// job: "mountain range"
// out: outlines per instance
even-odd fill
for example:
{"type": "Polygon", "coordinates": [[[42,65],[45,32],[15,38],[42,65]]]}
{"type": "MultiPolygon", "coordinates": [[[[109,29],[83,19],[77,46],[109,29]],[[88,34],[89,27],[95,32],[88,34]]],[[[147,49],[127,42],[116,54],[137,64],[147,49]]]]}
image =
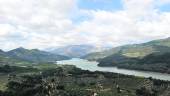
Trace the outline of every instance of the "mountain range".
{"type": "Polygon", "coordinates": [[[95,52],[99,52],[107,49],[109,48],[96,46],[90,45],[85,44],[83,45],[71,45],[60,47],[55,47],[47,48],[46,51],[47,51],[54,54],[58,54],[70,57],[71,58],[79,58],[84,56],[90,53],[95,52]]]}
{"type": "Polygon", "coordinates": [[[26,61],[31,62],[54,62],[58,60],[62,60],[69,59],[69,57],[60,55],[53,54],[48,52],[37,50],[39,49],[31,49],[31,50],[20,47],[21,48],[18,48],[11,50],[7,52],[5,52],[1,50],[0,51],[0,60],[2,61],[7,60],[11,60],[9,61],[14,60],[26,61]]]}

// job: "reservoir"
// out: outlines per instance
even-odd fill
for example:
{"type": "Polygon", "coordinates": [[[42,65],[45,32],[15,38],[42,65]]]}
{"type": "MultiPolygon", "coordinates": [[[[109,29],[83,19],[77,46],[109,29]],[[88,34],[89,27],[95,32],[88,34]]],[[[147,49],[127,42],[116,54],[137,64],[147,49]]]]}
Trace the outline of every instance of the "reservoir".
{"type": "Polygon", "coordinates": [[[111,72],[118,73],[126,75],[130,75],[144,77],[148,78],[149,77],[156,78],[154,79],[166,80],[170,81],[170,74],[162,73],[154,72],[144,71],[132,70],[126,69],[122,69],[115,67],[101,67],[97,66],[98,62],[90,61],[82,59],[76,58],[72,58],[74,59],[59,61],[57,61],[57,64],[66,65],[75,65],[75,66],[84,70],[95,71],[111,72]]]}

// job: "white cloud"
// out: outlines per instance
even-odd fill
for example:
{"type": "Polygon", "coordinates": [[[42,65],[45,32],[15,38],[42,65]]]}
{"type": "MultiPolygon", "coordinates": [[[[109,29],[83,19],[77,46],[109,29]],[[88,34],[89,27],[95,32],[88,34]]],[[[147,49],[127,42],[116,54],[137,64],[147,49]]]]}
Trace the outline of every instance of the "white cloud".
{"type": "Polygon", "coordinates": [[[0,36],[5,36],[9,34],[10,34],[11,31],[15,30],[15,27],[12,26],[8,24],[0,24],[0,36]]]}
{"type": "Polygon", "coordinates": [[[158,0],[158,3],[159,5],[164,4],[170,3],[170,0],[158,0]]]}
{"type": "MultiPolygon", "coordinates": [[[[93,10],[79,9],[76,0],[0,0],[0,39],[1,43],[0,44],[2,49],[8,49],[15,48],[21,46],[29,48],[43,48],[53,46],[58,46],[72,44],[81,44],[85,43],[90,44],[101,45],[118,46],[123,44],[144,42],[149,40],[162,38],[170,36],[170,29],[168,25],[170,25],[170,12],[161,12],[158,7],[163,5],[169,3],[169,0],[123,0],[123,9],[115,11],[99,10],[93,10]],[[86,17],[86,19],[80,20],[78,23],[71,18],[86,17]]],[[[99,1],[102,2],[102,0],[99,1]]]]}
{"type": "MultiPolygon", "coordinates": [[[[46,43],[47,38],[56,37],[56,35],[64,34],[68,32],[73,27],[72,22],[69,15],[71,14],[72,10],[76,9],[76,0],[0,0],[0,36],[3,41],[7,41],[3,43],[7,45],[2,48],[5,49],[9,49],[12,47],[17,48],[15,47],[24,46],[30,48],[36,48],[45,47],[46,43]],[[19,41],[15,42],[14,42],[10,39],[15,39],[19,41]],[[20,39],[21,38],[24,40],[20,41],[20,39]],[[42,38],[44,39],[38,39],[40,38],[38,37],[42,38]]],[[[53,43],[52,39],[51,42],[53,43]]]]}
{"type": "Polygon", "coordinates": [[[76,31],[80,33],[84,32],[88,36],[87,41],[92,41],[90,42],[96,44],[101,45],[106,45],[117,46],[125,44],[133,43],[137,43],[144,42],[155,39],[165,38],[169,36],[170,36],[170,29],[168,26],[170,23],[169,19],[170,17],[170,12],[162,12],[157,8],[157,4],[156,0],[139,0],[141,1],[135,0],[123,0],[124,4],[124,9],[115,12],[99,10],[95,11],[93,10],[87,11],[90,13],[88,13],[91,18],[92,19],[83,22],[79,25],[77,26],[76,31]]]}
{"type": "Polygon", "coordinates": [[[149,20],[154,18],[158,15],[156,14],[158,10],[156,9],[155,8],[156,0],[123,0],[124,2],[124,10],[129,14],[127,15],[131,16],[131,18],[139,20],[146,19],[147,19],[149,20]]]}

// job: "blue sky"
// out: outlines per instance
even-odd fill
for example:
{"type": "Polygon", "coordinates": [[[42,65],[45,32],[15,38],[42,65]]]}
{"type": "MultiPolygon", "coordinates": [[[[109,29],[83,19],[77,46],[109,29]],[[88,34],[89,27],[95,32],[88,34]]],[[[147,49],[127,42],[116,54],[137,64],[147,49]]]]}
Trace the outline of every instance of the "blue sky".
{"type": "Polygon", "coordinates": [[[123,5],[121,0],[78,0],[78,6],[83,9],[98,10],[103,10],[112,11],[119,10],[123,8],[123,5]]]}
{"type": "MultiPolygon", "coordinates": [[[[113,11],[122,10],[123,8],[123,1],[121,0],[78,0],[78,7],[83,9],[96,10],[102,10],[113,11]]],[[[164,11],[169,12],[170,10],[170,3],[166,3],[168,4],[164,4],[156,7],[157,8],[161,11],[164,11]]],[[[155,2],[157,1],[159,0],[155,0],[155,2]]]]}
{"type": "Polygon", "coordinates": [[[130,44],[146,42],[151,40],[165,38],[170,36],[170,27],[169,29],[170,21],[170,0],[0,0],[0,49],[8,50],[19,47],[23,47],[31,49],[34,48],[44,49],[49,47],[62,46],[68,45],[89,44],[99,46],[110,46],[114,47],[126,44],[130,44]]]}
{"type": "Polygon", "coordinates": [[[162,11],[166,12],[170,12],[170,4],[165,4],[161,6],[159,6],[159,10],[162,11]]]}
{"type": "MultiPolygon", "coordinates": [[[[100,10],[109,11],[113,12],[123,10],[124,8],[123,0],[77,0],[77,4],[78,8],[86,10],[96,10],[94,11],[100,10]]],[[[166,2],[168,1],[168,3],[159,4],[160,1],[158,0],[153,0],[155,4],[155,7],[154,8],[160,12],[170,12],[170,2],[168,0],[163,0],[161,1],[166,1],[166,2]]],[[[75,15],[72,16],[75,18],[72,18],[73,21],[78,24],[85,20],[89,20],[91,18],[85,15],[83,15],[77,14],[79,15],[75,17],[75,15]]]]}

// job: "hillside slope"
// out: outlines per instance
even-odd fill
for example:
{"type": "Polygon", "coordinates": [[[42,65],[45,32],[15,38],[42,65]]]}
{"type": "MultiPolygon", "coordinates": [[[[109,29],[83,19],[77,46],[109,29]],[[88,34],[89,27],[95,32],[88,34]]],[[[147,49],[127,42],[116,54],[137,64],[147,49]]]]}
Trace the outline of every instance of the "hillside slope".
{"type": "Polygon", "coordinates": [[[147,55],[158,52],[164,53],[166,52],[170,52],[170,38],[165,38],[167,39],[163,39],[151,41],[146,43],[138,44],[128,45],[116,47],[109,50],[103,51],[104,52],[91,53],[83,57],[84,59],[93,60],[97,60],[114,54],[119,54],[123,55],[127,57],[136,58],[141,58],[147,55]]]}
{"type": "Polygon", "coordinates": [[[170,73],[170,53],[163,53],[159,52],[157,53],[153,53],[146,56],[142,58],[131,58],[119,55],[112,55],[104,58],[98,61],[101,62],[97,65],[101,66],[105,66],[103,67],[108,66],[106,67],[111,66],[116,66],[120,68],[133,69],[137,70],[152,71],[164,73],[170,73]]]}
{"type": "Polygon", "coordinates": [[[7,52],[6,54],[10,57],[17,59],[24,60],[31,62],[54,62],[58,60],[62,60],[69,59],[68,57],[60,55],[53,54],[48,52],[37,50],[39,49],[34,49],[30,50],[22,48],[18,48],[7,52]]]}

